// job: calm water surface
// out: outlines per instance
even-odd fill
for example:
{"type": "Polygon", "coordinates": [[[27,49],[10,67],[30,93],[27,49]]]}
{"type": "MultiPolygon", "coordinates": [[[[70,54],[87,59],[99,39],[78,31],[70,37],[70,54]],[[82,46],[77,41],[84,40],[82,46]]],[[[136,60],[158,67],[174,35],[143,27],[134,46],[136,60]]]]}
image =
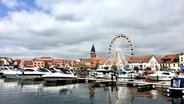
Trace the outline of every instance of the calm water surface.
{"type": "Polygon", "coordinates": [[[0,104],[180,104],[180,102],[176,101],[174,103],[172,98],[166,97],[162,91],[160,91],[154,90],[142,92],[137,92],[137,88],[129,88],[125,86],[109,87],[100,87],[92,88],[91,89],[90,84],[75,84],[61,85],[57,86],[52,84],[48,86],[48,83],[42,82],[28,81],[14,80],[0,79],[0,104]]]}

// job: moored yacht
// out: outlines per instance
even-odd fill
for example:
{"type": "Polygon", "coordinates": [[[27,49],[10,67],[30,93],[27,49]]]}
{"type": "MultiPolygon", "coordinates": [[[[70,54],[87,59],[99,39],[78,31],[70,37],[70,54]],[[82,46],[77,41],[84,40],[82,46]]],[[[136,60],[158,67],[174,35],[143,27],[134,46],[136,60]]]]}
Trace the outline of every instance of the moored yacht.
{"type": "Polygon", "coordinates": [[[7,78],[13,78],[26,79],[30,79],[34,80],[37,79],[41,79],[42,77],[42,75],[51,73],[48,69],[44,68],[37,68],[39,69],[35,68],[26,68],[22,69],[12,70],[6,71],[4,72],[4,76],[7,78]]]}
{"type": "Polygon", "coordinates": [[[176,76],[177,75],[173,72],[167,71],[156,71],[155,73],[148,75],[148,78],[152,80],[163,81],[168,81],[172,79],[172,78],[176,76]]]}
{"type": "Polygon", "coordinates": [[[74,74],[70,69],[60,68],[56,68],[54,69],[58,70],[53,73],[47,74],[42,76],[43,79],[48,82],[55,81],[63,83],[71,83],[75,82],[77,78],[74,74]]]}
{"type": "Polygon", "coordinates": [[[1,68],[0,66],[0,76],[3,77],[4,77],[4,73],[8,71],[12,71],[11,70],[10,68],[6,66],[2,66],[1,68]]]}
{"type": "Polygon", "coordinates": [[[4,71],[3,77],[11,79],[15,79],[19,77],[20,73],[21,75],[22,73],[20,69],[15,69],[13,70],[8,70],[4,71]]]}
{"type": "Polygon", "coordinates": [[[171,85],[167,90],[168,94],[167,95],[174,98],[184,98],[184,78],[180,78],[174,77],[171,81],[171,85]]]}
{"type": "Polygon", "coordinates": [[[133,79],[137,77],[139,75],[134,71],[128,70],[130,71],[120,71],[117,76],[119,77],[117,78],[119,78],[122,79],[120,78],[125,79],[133,79]]]}
{"type": "Polygon", "coordinates": [[[96,77],[94,78],[101,79],[110,79],[112,74],[114,74],[110,71],[105,69],[98,69],[92,74],[96,77]]]}
{"type": "Polygon", "coordinates": [[[45,68],[37,68],[39,69],[35,68],[25,68],[22,72],[22,73],[18,75],[20,79],[34,79],[32,80],[37,79],[41,79],[43,75],[52,73],[47,69],[45,68]]]}

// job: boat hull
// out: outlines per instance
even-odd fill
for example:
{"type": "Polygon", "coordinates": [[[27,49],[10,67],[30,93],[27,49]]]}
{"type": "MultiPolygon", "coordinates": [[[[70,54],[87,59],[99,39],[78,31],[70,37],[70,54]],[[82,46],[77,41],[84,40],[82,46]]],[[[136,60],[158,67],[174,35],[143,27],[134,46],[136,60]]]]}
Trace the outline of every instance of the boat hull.
{"type": "Polygon", "coordinates": [[[170,97],[175,98],[184,98],[184,88],[177,88],[169,87],[168,92],[168,94],[166,94],[170,97]]]}
{"type": "Polygon", "coordinates": [[[72,83],[76,82],[77,77],[72,74],[60,74],[54,73],[56,74],[52,73],[54,74],[44,75],[42,76],[43,80],[47,82],[54,82],[52,81],[63,83],[72,83]]]}
{"type": "Polygon", "coordinates": [[[169,81],[174,77],[172,76],[148,76],[148,78],[154,81],[158,81],[156,80],[161,81],[169,81]]]}
{"type": "Polygon", "coordinates": [[[15,73],[12,72],[10,73],[4,73],[4,75],[6,78],[13,79],[26,79],[30,80],[41,79],[43,74],[38,74],[34,73],[30,74],[32,73],[23,74],[22,72],[13,72],[15,73]]]}
{"type": "Polygon", "coordinates": [[[122,79],[120,78],[125,79],[134,79],[138,77],[135,75],[118,75],[118,78],[122,79]]]}

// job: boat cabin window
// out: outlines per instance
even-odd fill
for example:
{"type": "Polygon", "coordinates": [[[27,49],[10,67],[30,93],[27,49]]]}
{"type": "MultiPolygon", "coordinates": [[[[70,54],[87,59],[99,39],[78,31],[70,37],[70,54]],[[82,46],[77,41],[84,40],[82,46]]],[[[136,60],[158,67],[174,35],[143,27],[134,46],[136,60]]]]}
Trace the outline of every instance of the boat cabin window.
{"type": "Polygon", "coordinates": [[[126,72],[121,72],[121,74],[126,74],[126,72]]]}
{"type": "Polygon", "coordinates": [[[1,67],[0,70],[7,70],[9,69],[5,67],[1,67]]]}
{"type": "Polygon", "coordinates": [[[133,74],[135,72],[128,72],[128,74],[133,74]]]}
{"type": "Polygon", "coordinates": [[[64,74],[71,74],[69,70],[63,70],[64,74]]]}
{"type": "Polygon", "coordinates": [[[33,71],[35,70],[33,69],[24,69],[24,71],[34,72],[33,71]]]}
{"type": "Polygon", "coordinates": [[[170,75],[170,73],[161,73],[165,75],[170,75]]]}
{"type": "Polygon", "coordinates": [[[174,87],[179,88],[180,86],[180,80],[173,80],[172,87],[174,87]]]}
{"type": "Polygon", "coordinates": [[[184,88],[184,79],[182,78],[174,78],[170,81],[173,81],[171,83],[171,87],[180,88],[184,88]]]}
{"type": "Polygon", "coordinates": [[[44,68],[39,68],[38,71],[41,72],[48,72],[48,70],[44,68]]]}
{"type": "Polygon", "coordinates": [[[100,73],[105,74],[103,75],[110,73],[107,71],[97,71],[95,72],[100,73]]]}
{"type": "Polygon", "coordinates": [[[71,73],[68,69],[60,68],[56,68],[61,71],[59,72],[61,73],[68,74],[72,74],[71,73]]]}

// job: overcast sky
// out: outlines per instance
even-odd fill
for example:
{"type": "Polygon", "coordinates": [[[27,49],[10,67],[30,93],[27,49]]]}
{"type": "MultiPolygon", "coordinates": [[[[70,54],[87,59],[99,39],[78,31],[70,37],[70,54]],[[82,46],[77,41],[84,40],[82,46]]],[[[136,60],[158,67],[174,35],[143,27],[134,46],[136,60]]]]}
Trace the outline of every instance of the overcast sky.
{"type": "Polygon", "coordinates": [[[6,56],[12,58],[31,58],[43,56],[50,56],[53,58],[69,58],[73,59],[80,58],[89,58],[89,53],[92,45],[94,44],[98,55],[104,55],[106,58],[107,47],[113,36],[120,33],[128,35],[132,40],[134,44],[134,55],[136,56],[153,54],[154,55],[161,55],[184,52],[184,0],[0,0],[0,56],[6,56]]]}

